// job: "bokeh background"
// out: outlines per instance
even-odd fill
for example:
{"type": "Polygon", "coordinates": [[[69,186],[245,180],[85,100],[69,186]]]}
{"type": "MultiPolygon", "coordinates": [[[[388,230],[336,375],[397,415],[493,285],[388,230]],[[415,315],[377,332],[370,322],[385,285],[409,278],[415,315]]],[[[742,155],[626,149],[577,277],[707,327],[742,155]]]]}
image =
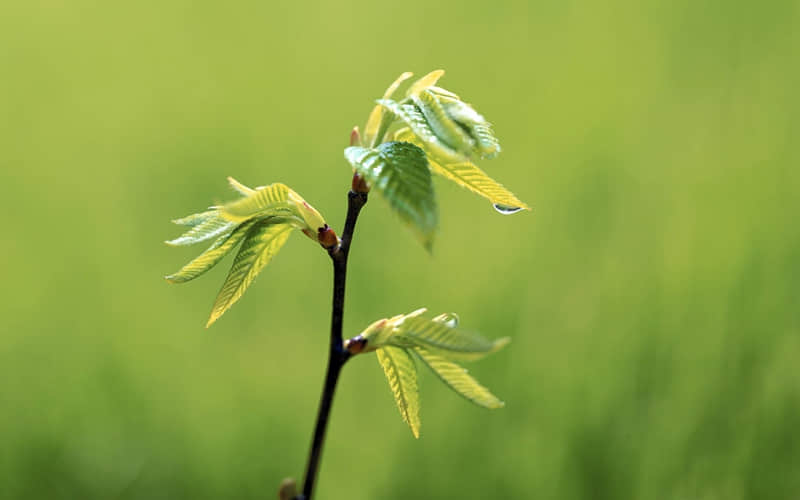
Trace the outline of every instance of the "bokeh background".
{"type": "Polygon", "coordinates": [[[375,319],[426,306],[435,312],[458,311],[464,326],[492,337],[513,336],[510,348],[469,368],[508,404],[494,412],[471,406],[425,372],[422,376],[422,438],[415,441],[400,419],[376,359],[364,355],[347,366],[337,395],[317,491],[319,499],[496,498],[613,499],[800,498],[800,200],[800,98],[800,5],[796,2],[661,1],[373,2],[13,1],[0,5],[0,187],[3,205],[0,257],[0,498],[17,499],[270,499],[285,476],[302,476],[325,365],[331,273],[327,256],[303,237],[293,237],[240,303],[209,330],[202,328],[229,261],[191,285],[171,286],[162,280],[203,248],[173,249],[162,244],[179,233],[168,221],[233,196],[224,180],[229,174],[252,186],[278,181],[292,185],[340,229],[350,174],[342,155],[351,126],[364,123],[373,101],[401,71],[448,70],[442,85],[461,94],[495,123],[505,153],[482,166],[535,208],[507,218],[454,184],[437,183],[442,226],[431,258],[377,196],[364,210],[351,256],[345,327],[353,335],[375,319]]]}

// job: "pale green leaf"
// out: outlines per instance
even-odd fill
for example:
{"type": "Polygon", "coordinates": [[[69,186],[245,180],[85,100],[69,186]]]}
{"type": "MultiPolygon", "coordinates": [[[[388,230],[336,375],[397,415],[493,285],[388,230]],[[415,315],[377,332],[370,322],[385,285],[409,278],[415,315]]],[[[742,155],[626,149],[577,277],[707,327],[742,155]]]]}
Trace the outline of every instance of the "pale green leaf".
{"type": "Polygon", "coordinates": [[[500,408],[505,404],[468,374],[467,370],[455,363],[426,349],[417,346],[414,351],[424,363],[428,365],[441,380],[457,393],[476,404],[488,408],[500,408]]]}
{"type": "Polygon", "coordinates": [[[435,196],[430,172],[425,154],[418,146],[405,142],[389,142],[372,149],[354,146],[345,149],[345,157],[370,186],[384,196],[403,221],[411,225],[425,246],[430,250],[438,218],[435,196]]]}
{"type": "MultiPolygon", "coordinates": [[[[517,198],[512,192],[490,177],[478,167],[469,161],[464,161],[449,163],[439,162],[430,158],[428,162],[432,172],[445,178],[489,200],[491,203],[530,210],[529,206],[517,198]]],[[[409,128],[404,128],[397,131],[394,135],[395,140],[415,143],[419,145],[419,141],[409,128]]]]}
{"type": "MultiPolygon", "coordinates": [[[[378,134],[380,128],[382,124],[385,124],[384,117],[384,110],[380,105],[376,105],[370,114],[364,130],[364,143],[368,145],[372,145],[378,134]]],[[[414,74],[410,72],[406,72],[402,74],[388,87],[383,96],[384,100],[390,98],[402,83],[414,74]]],[[[382,137],[377,140],[382,140],[382,137]]]]}
{"type": "Polygon", "coordinates": [[[231,233],[218,238],[209,248],[200,255],[184,266],[176,273],[166,277],[166,280],[172,283],[183,283],[196,278],[203,274],[212,268],[239,243],[241,242],[255,221],[251,221],[245,223],[238,227],[231,233]]]}
{"type": "Polygon", "coordinates": [[[416,367],[413,359],[406,349],[388,346],[377,350],[377,356],[386,376],[403,420],[408,424],[415,438],[419,438],[420,426],[419,410],[420,406],[416,367]]]}
{"type": "Polygon", "coordinates": [[[414,103],[398,103],[392,100],[386,99],[376,101],[395,115],[400,120],[407,125],[419,141],[420,146],[434,158],[446,162],[461,162],[466,160],[464,155],[451,147],[439,138],[429,124],[421,110],[414,103]]]}
{"type": "Polygon", "coordinates": [[[294,226],[287,224],[270,224],[263,221],[259,221],[248,230],[226,279],[215,301],[210,317],[206,326],[210,326],[214,322],[237,301],[239,300],[258,274],[269,262],[285,243],[294,226]]]}
{"type": "Polygon", "coordinates": [[[214,216],[218,216],[219,211],[216,207],[212,207],[212,208],[206,211],[200,213],[192,214],[188,216],[178,219],[172,221],[174,224],[192,227],[196,226],[214,216]]]}
{"type": "Polygon", "coordinates": [[[444,143],[449,147],[465,156],[469,155],[475,146],[475,142],[460,125],[451,118],[446,112],[435,95],[428,91],[423,91],[411,96],[412,100],[422,113],[434,134],[444,143]]]}
{"type": "Polygon", "coordinates": [[[462,101],[456,95],[438,87],[434,87],[428,90],[441,105],[446,115],[459,124],[475,141],[475,152],[486,158],[495,158],[501,151],[500,144],[493,131],[491,124],[468,104],[462,101]]]}
{"type": "Polygon", "coordinates": [[[235,222],[242,222],[253,217],[288,216],[296,215],[289,203],[290,190],[286,185],[279,183],[274,183],[268,186],[255,190],[251,194],[240,199],[226,204],[221,208],[222,214],[226,219],[235,222]]]}
{"type": "Polygon", "coordinates": [[[497,351],[509,343],[510,339],[506,337],[494,340],[489,340],[476,333],[455,328],[452,324],[453,315],[441,315],[433,319],[418,316],[406,319],[395,329],[396,341],[404,344],[417,346],[437,353],[452,359],[468,361],[477,360],[497,351]]]}
{"type": "Polygon", "coordinates": [[[165,241],[169,245],[176,246],[191,245],[221,236],[232,231],[236,224],[220,216],[218,210],[213,210],[214,213],[204,218],[199,222],[201,214],[196,214],[197,218],[190,216],[179,220],[181,224],[186,225],[194,224],[189,230],[179,237],[173,240],[165,241]]]}
{"type": "Polygon", "coordinates": [[[425,75],[411,85],[407,92],[407,96],[411,96],[420,92],[430,87],[434,86],[443,75],[444,75],[445,71],[440,69],[441,70],[435,70],[425,75]]]}
{"type": "Polygon", "coordinates": [[[238,181],[232,177],[229,176],[227,179],[230,185],[233,189],[239,193],[244,196],[249,196],[255,193],[256,190],[248,187],[238,181]]]}

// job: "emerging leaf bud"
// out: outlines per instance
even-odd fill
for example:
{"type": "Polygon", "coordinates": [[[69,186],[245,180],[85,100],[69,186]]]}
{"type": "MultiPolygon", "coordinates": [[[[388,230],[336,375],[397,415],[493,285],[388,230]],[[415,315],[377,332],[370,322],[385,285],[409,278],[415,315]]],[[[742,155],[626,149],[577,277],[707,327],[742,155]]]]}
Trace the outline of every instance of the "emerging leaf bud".
{"type": "Polygon", "coordinates": [[[368,193],[370,189],[365,180],[365,179],[356,172],[355,172],[353,176],[351,187],[352,191],[358,193],[368,193]]]}
{"type": "Polygon", "coordinates": [[[363,352],[368,342],[368,340],[361,335],[348,339],[344,342],[344,346],[347,351],[351,354],[358,354],[363,352]]]}
{"type": "Polygon", "coordinates": [[[330,228],[326,223],[323,227],[318,228],[317,238],[319,242],[324,248],[329,249],[333,248],[339,244],[339,239],[334,230],[330,228]]]}
{"type": "Polygon", "coordinates": [[[278,494],[279,500],[294,500],[297,496],[297,488],[295,480],[292,478],[285,478],[281,483],[278,494]]]}
{"type": "Polygon", "coordinates": [[[356,146],[361,145],[361,142],[359,128],[358,126],[355,126],[351,132],[350,137],[350,146],[356,146]]]}

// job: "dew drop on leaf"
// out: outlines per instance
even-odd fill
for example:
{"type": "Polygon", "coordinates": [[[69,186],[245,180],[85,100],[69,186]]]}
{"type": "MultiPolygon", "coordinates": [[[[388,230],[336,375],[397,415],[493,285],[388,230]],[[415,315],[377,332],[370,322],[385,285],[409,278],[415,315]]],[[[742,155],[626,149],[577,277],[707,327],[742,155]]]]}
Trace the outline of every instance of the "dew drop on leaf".
{"type": "Polygon", "coordinates": [[[493,206],[498,213],[505,215],[510,215],[518,212],[524,209],[521,207],[516,207],[499,204],[493,204],[493,206]]]}

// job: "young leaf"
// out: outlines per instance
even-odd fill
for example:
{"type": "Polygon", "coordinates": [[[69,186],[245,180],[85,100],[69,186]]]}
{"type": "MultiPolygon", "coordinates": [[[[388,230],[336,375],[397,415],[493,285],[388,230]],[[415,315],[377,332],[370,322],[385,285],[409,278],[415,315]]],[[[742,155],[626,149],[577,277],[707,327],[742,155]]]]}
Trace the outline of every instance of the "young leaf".
{"type": "Polygon", "coordinates": [[[255,190],[246,186],[235,179],[229,176],[227,179],[231,187],[240,194],[244,196],[249,196],[255,193],[255,190]]]}
{"type": "Polygon", "coordinates": [[[230,221],[237,222],[242,222],[254,217],[279,216],[289,216],[294,215],[289,203],[289,194],[290,190],[286,185],[279,183],[275,183],[254,191],[250,194],[238,200],[225,204],[222,208],[222,215],[230,221]]]}
{"type": "Polygon", "coordinates": [[[236,228],[233,232],[217,239],[207,250],[187,264],[174,274],[167,276],[166,280],[172,283],[183,283],[198,277],[215,266],[222,258],[244,238],[248,231],[255,221],[249,221],[236,228]]]}
{"type": "Polygon", "coordinates": [[[376,101],[407,125],[416,137],[424,150],[429,153],[433,158],[448,162],[460,162],[466,160],[465,156],[452,148],[439,138],[429,124],[421,110],[416,105],[409,103],[403,104],[387,99],[384,99],[376,101]]]}
{"type": "Polygon", "coordinates": [[[285,243],[294,226],[287,224],[271,224],[267,222],[259,221],[247,231],[246,235],[227,277],[215,301],[210,317],[206,326],[210,326],[214,322],[241,297],[260,271],[264,268],[285,243]]]}
{"type": "Polygon", "coordinates": [[[494,158],[501,152],[501,148],[489,122],[469,105],[454,94],[438,87],[431,87],[428,92],[437,99],[446,115],[466,130],[475,141],[475,151],[485,158],[494,158]]]}
{"type": "Polygon", "coordinates": [[[231,231],[236,225],[236,224],[221,217],[218,210],[212,210],[213,213],[201,219],[202,215],[209,213],[197,214],[180,219],[175,222],[184,225],[192,225],[191,229],[179,237],[173,240],[166,241],[167,245],[176,246],[190,245],[209,240],[220,236],[231,231]]]}
{"type": "Polygon", "coordinates": [[[500,400],[468,374],[466,369],[447,359],[421,347],[415,347],[414,351],[424,363],[428,365],[435,374],[453,390],[474,403],[480,406],[491,409],[503,407],[504,403],[500,400]]]}
{"type": "Polygon", "coordinates": [[[434,134],[444,143],[452,149],[467,157],[475,146],[475,142],[458,123],[448,116],[446,112],[435,95],[427,91],[423,91],[411,96],[414,103],[422,113],[434,134]]]}
{"type": "Polygon", "coordinates": [[[409,318],[402,322],[396,329],[396,334],[400,340],[450,358],[468,361],[480,359],[487,355],[497,351],[509,343],[511,339],[504,337],[491,341],[475,333],[459,330],[447,323],[449,318],[442,315],[432,320],[424,317],[409,318]]]}
{"type": "Polygon", "coordinates": [[[212,207],[212,208],[206,211],[200,213],[192,214],[188,216],[178,219],[172,221],[174,224],[186,226],[190,227],[194,227],[214,216],[218,215],[219,211],[216,207],[212,207]]]}
{"type": "Polygon", "coordinates": [[[406,96],[411,96],[420,92],[426,89],[435,85],[445,72],[444,70],[435,70],[422,77],[413,84],[409,89],[406,96]]]}
{"type": "Polygon", "coordinates": [[[415,438],[419,438],[420,427],[419,408],[420,407],[416,368],[413,359],[406,349],[388,346],[377,350],[377,357],[385,373],[399,410],[403,419],[409,426],[415,438]]]}
{"type": "MultiPolygon", "coordinates": [[[[382,141],[382,137],[378,137],[379,129],[384,128],[380,126],[385,123],[384,116],[384,110],[380,105],[376,105],[370,114],[364,130],[364,144],[369,145],[373,145],[374,140],[382,141]]],[[[409,72],[404,72],[388,87],[383,96],[384,99],[391,98],[397,89],[402,83],[414,74],[409,72]]]]}
{"type": "Polygon", "coordinates": [[[353,146],[345,149],[345,157],[356,170],[370,185],[384,196],[403,221],[411,225],[426,248],[430,251],[438,217],[434,190],[425,154],[418,146],[405,142],[388,142],[374,149],[353,146]]]}
{"type": "MultiPolygon", "coordinates": [[[[478,167],[469,161],[463,161],[452,163],[439,162],[430,158],[428,162],[432,172],[445,178],[487,199],[493,204],[530,210],[529,206],[517,198],[512,192],[490,177],[478,167]]],[[[409,128],[404,128],[397,131],[394,135],[394,140],[418,143],[418,139],[414,135],[409,128]]]]}

